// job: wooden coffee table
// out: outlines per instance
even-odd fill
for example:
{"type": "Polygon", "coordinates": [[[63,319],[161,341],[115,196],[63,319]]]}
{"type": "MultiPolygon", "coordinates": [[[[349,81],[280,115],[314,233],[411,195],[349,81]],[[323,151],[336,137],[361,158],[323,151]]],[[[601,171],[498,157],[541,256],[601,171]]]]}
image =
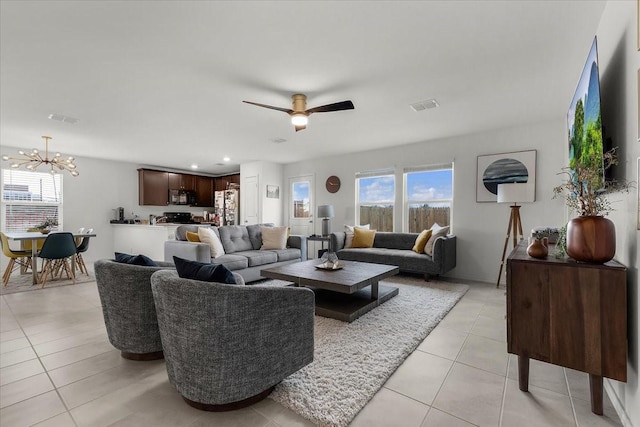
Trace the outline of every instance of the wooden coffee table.
{"type": "Polygon", "coordinates": [[[316,314],[325,317],[335,318],[342,321],[351,322],[362,315],[397,295],[399,291],[397,287],[379,285],[379,280],[398,274],[400,269],[396,266],[340,260],[345,266],[339,270],[323,270],[315,267],[320,264],[320,259],[315,259],[262,270],[261,275],[267,278],[284,280],[292,282],[296,286],[305,286],[311,288],[315,294],[316,314]]]}

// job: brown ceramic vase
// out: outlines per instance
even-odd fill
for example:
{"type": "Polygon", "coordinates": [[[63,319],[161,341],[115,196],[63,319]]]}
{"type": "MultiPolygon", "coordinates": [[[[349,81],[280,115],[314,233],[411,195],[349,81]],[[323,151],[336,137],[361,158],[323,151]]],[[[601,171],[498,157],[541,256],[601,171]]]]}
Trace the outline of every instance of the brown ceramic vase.
{"type": "Polygon", "coordinates": [[[527,252],[530,257],[542,259],[546,258],[548,254],[548,249],[546,245],[539,239],[533,239],[531,243],[527,248],[527,252]]]}
{"type": "Polygon", "coordinates": [[[567,248],[567,254],[572,258],[578,261],[596,263],[604,263],[610,260],[614,257],[616,244],[615,229],[614,223],[608,219],[600,216],[583,216],[571,219],[567,226],[566,244],[567,248]]]}

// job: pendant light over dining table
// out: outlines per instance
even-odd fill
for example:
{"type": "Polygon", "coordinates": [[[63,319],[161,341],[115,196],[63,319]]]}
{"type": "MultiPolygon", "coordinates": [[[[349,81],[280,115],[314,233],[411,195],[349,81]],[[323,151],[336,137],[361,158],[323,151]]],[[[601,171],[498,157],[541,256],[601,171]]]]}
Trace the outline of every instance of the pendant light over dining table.
{"type": "Polygon", "coordinates": [[[49,167],[50,174],[55,174],[59,171],[68,171],[73,176],[77,176],[80,174],[76,169],[75,161],[74,157],[63,158],[61,154],[58,151],[50,160],[48,147],[49,141],[53,137],[47,136],[41,136],[45,141],[45,153],[43,158],[37,149],[33,149],[30,153],[21,150],[17,153],[22,157],[12,157],[5,155],[1,157],[5,161],[14,161],[11,165],[12,168],[19,168],[24,166],[27,170],[34,171],[42,164],[49,167]]]}

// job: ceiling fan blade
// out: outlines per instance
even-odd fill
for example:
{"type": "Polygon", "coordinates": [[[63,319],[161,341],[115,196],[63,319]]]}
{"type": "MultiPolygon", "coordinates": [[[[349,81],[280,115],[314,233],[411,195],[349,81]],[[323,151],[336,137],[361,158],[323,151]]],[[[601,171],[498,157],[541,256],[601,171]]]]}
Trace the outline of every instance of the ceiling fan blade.
{"type": "Polygon", "coordinates": [[[306,113],[309,114],[323,112],[328,112],[346,110],[354,109],[354,105],[353,105],[352,101],[348,100],[349,101],[344,101],[325,105],[313,108],[306,110],[306,113]]]}
{"type": "Polygon", "coordinates": [[[294,128],[295,126],[295,131],[298,132],[298,131],[306,129],[306,125],[295,125],[294,128]]]}
{"type": "Polygon", "coordinates": [[[293,113],[293,110],[285,108],[277,107],[264,104],[247,101],[242,101],[242,102],[261,107],[280,111],[290,114],[293,113]]]}

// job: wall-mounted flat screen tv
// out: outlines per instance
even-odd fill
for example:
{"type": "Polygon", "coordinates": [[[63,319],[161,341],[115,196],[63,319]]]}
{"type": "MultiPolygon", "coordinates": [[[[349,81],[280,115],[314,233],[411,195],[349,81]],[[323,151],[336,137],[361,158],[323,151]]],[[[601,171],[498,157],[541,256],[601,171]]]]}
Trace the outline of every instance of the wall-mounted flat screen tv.
{"type": "Polygon", "coordinates": [[[567,115],[569,148],[569,167],[574,171],[577,164],[592,166],[597,163],[602,171],[599,175],[602,177],[596,188],[604,188],[603,147],[603,138],[601,114],[600,91],[597,46],[597,38],[594,38],[590,51],[567,115]]]}

